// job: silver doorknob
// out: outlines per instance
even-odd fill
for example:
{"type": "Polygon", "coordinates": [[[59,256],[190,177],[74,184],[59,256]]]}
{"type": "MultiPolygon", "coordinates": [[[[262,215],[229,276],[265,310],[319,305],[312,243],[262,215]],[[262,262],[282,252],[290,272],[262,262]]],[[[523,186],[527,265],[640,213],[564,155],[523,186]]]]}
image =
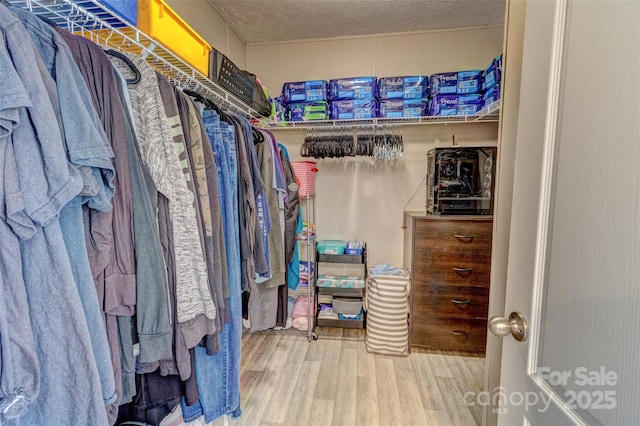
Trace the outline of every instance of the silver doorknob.
{"type": "Polygon", "coordinates": [[[509,317],[509,319],[497,316],[491,317],[488,324],[488,328],[491,333],[499,337],[504,337],[510,334],[518,341],[526,341],[528,337],[528,325],[523,315],[519,312],[512,312],[509,317]]]}

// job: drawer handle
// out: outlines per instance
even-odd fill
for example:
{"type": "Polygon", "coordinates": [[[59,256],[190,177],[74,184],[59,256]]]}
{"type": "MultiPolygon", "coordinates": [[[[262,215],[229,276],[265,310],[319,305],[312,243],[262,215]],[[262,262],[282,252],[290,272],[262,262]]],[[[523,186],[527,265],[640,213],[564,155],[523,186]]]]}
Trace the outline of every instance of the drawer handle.
{"type": "Polygon", "coordinates": [[[453,304],[460,305],[466,305],[471,303],[471,301],[469,300],[463,300],[451,299],[451,301],[453,304]]]}
{"type": "Polygon", "coordinates": [[[453,330],[449,332],[449,333],[455,336],[462,336],[460,337],[468,336],[469,334],[468,332],[460,330],[453,330]]]}
{"type": "Polygon", "coordinates": [[[456,239],[463,240],[470,240],[474,239],[475,236],[473,235],[466,235],[454,234],[454,236],[456,239]]]}
{"type": "Polygon", "coordinates": [[[473,268],[469,267],[464,268],[458,267],[452,267],[453,271],[460,273],[467,273],[472,272],[473,268]]]}

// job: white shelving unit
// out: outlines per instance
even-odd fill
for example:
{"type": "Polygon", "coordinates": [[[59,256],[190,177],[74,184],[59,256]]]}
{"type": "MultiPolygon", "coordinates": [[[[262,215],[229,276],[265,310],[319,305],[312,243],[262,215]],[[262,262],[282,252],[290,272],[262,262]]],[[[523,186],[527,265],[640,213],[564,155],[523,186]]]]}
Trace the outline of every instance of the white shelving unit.
{"type": "Polygon", "coordinates": [[[31,11],[35,14],[42,16],[73,33],[85,36],[101,46],[123,52],[130,52],[145,58],[146,62],[180,88],[194,91],[213,101],[224,110],[249,118],[259,118],[260,114],[242,101],[212,81],[172,52],[95,0],[7,0],[12,4],[31,11]]]}

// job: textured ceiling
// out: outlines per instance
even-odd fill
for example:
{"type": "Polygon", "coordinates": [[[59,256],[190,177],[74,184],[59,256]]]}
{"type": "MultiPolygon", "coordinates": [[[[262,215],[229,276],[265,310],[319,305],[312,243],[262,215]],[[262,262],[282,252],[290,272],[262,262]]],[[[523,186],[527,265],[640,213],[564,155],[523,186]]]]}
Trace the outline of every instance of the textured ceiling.
{"type": "Polygon", "coordinates": [[[293,0],[208,0],[241,39],[247,43],[255,43],[305,39],[414,31],[502,24],[504,20],[504,0],[293,0]]]}

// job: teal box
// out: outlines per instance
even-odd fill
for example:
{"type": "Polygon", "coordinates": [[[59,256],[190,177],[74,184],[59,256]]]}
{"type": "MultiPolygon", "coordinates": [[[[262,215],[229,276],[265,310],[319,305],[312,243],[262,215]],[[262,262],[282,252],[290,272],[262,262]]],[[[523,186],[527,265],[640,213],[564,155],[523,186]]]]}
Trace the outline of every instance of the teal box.
{"type": "Polygon", "coordinates": [[[317,244],[317,249],[319,254],[329,254],[340,255],[344,254],[345,248],[347,243],[343,240],[319,240],[317,244]]]}

